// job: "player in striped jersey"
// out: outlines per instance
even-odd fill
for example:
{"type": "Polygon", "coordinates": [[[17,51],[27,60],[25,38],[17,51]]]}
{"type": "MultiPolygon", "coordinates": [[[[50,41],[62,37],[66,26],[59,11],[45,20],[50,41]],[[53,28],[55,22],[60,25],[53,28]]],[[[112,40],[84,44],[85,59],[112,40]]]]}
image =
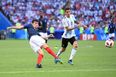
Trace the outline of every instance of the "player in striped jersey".
{"type": "Polygon", "coordinates": [[[75,19],[74,15],[71,14],[71,12],[70,8],[66,8],[65,11],[65,15],[63,19],[62,18],[62,22],[64,27],[64,32],[62,36],[62,46],[60,50],[59,50],[57,54],[59,57],[62,53],[63,52],[65,51],[68,45],[68,42],[70,42],[73,47],[71,51],[71,52],[68,62],[69,64],[73,65],[73,64],[72,60],[76,53],[78,45],[77,41],[75,37],[76,35],[74,29],[77,27],[74,26],[75,24],[76,19],[75,19]]]}

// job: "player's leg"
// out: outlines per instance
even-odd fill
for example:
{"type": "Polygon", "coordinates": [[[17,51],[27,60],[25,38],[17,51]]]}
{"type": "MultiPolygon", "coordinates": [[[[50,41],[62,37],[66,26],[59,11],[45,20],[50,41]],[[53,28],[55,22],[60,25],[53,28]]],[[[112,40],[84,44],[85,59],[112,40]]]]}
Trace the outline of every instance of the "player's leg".
{"type": "Polygon", "coordinates": [[[45,43],[45,41],[42,37],[38,36],[33,37],[34,39],[32,42],[39,47],[43,48],[56,59],[58,59],[57,63],[58,62],[62,63],[61,62],[60,59],[58,57],[53,51],[54,50],[51,50],[49,46],[45,43]]]}
{"type": "Polygon", "coordinates": [[[38,68],[42,68],[42,65],[41,65],[44,55],[43,51],[41,50],[43,49],[38,49],[38,54],[37,63],[36,67],[38,68]]]}
{"type": "Polygon", "coordinates": [[[43,48],[50,54],[55,58],[58,58],[58,56],[56,56],[56,55],[53,51],[47,44],[43,44],[42,47],[43,48]]]}
{"type": "Polygon", "coordinates": [[[62,62],[59,58],[54,52],[47,44],[43,44],[42,47],[43,48],[51,55],[55,58],[55,63],[60,62],[58,63],[62,64],[62,62]]]}
{"type": "Polygon", "coordinates": [[[35,39],[36,42],[34,43],[39,47],[46,49],[45,50],[55,58],[58,58],[56,55],[45,42],[45,41],[42,37],[38,36],[35,38],[39,38],[37,40],[35,39]]]}
{"type": "Polygon", "coordinates": [[[68,63],[72,65],[74,63],[72,61],[76,53],[78,45],[77,40],[76,41],[75,37],[74,37],[70,39],[70,42],[73,46],[72,50],[71,51],[71,52],[68,63]]]}
{"type": "Polygon", "coordinates": [[[57,53],[57,56],[59,56],[67,49],[62,47],[61,47],[57,53]]]}
{"type": "Polygon", "coordinates": [[[30,42],[31,48],[32,48],[34,52],[38,54],[36,67],[38,68],[42,68],[41,61],[42,63],[43,57],[44,55],[42,50],[38,44],[38,42],[35,38],[34,40],[35,37],[33,37],[31,38],[29,44],[30,42]]]}
{"type": "Polygon", "coordinates": [[[62,45],[61,43],[62,46],[57,53],[57,56],[59,56],[65,51],[67,46],[68,46],[68,39],[62,38],[62,45]]]}
{"type": "Polygon", "coordinates": [[[44,44],[43,47],[47,52],[55,58],[54,62],[57,64],[59,62],[61,65],[62,63],[62,62],[59,58],[50,47],[46,44],[44,44]]]}
{"type": "Polygon", "coordinates": [[[35,53],[38,53],[37,63],[36,67],[39,68],[43,67],[42,66],[41,63],[43,59],[43,53],[42,48],[41,50],[42,45],[46,44],[44,39],[41,37],[37,35],[33,36],[32,36],[30,40],[30,44],[32,49],[33,49],[35,53]]]}

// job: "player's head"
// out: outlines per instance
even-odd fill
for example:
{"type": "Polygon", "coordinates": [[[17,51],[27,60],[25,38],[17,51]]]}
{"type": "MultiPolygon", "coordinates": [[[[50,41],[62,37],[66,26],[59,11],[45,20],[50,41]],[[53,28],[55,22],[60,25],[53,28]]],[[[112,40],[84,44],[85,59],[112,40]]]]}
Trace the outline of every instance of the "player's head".
{"type": "Polygon", "coordinates": [[[32,22],[32,24],[34,28],[38,28],[38,20],[37,19],[33,19],[32,22]]]}
{"type": "Polygon", "coordinates": [[[40,18],[43,18],[44,16],[44,11],[42,10],[39,11],[40,18]]]}
{"type": "Polygon", "coordinates": [[[69,9],[71,8],[65,8],[65,15],[68,17],[70,17],[71,10],[69,9]]]}

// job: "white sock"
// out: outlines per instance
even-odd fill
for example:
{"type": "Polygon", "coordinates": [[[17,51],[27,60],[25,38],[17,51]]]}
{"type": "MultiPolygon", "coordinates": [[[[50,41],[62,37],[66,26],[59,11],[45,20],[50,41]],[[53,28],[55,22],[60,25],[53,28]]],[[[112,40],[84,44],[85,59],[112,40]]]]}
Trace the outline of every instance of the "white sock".
{"type": "Polygon", "coordinates": [[[76,53],[76,49],[74,48],[73,47],[70,55],[69,60],[72,60],[76,53]]]}
{"type": "Polygon", "coordinates": [[[62,52],[60,48],[58,52],[57,51],[57,56],[59,56],[63,53],[62,52]]]}

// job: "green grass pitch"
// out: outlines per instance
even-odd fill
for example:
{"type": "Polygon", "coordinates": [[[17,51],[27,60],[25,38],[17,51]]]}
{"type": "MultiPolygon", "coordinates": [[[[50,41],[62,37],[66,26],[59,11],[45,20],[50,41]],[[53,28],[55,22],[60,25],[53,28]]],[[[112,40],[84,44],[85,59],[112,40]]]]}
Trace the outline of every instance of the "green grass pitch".
{"type": "MultiPolygon", "coordinates": [[[[60,57],[62,59],[63,63],[62,65],[60,64],[54,64],[54,60],[52,56],[50,56],[45,50],[44,53],[44,58],[42,63],[43,67],[44,68],[40,69],[35,68],[37,56],[37,54],[33,53],[33,52],[28,43],[28,40],[0,40],[0,77],[116,77],[116,43],[115,41],[115,46],[112,48],[107,48],[104,46],[104,42],[106,41],[78,41],[79,46],[77,52],[77,53],[74,59],[74,65],[70,65],[67,63],[70,53],[72,47],[69,43],[69,45],[67,49],[60,57]]],[[[60,47],[61,40],[49,40],[48,43],[49,45],[55,52],[56,53],[60,47]],[[56,46],[58,47],[55,47],[56,46]]]]}

